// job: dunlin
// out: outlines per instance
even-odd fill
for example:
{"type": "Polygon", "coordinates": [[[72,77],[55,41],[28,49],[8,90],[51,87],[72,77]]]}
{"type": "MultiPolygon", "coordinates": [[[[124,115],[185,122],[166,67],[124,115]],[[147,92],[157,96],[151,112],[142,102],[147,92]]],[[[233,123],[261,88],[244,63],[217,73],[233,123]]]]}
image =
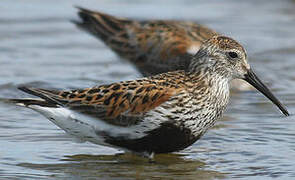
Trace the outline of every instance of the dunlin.
{"type": "Polygon", "coordinates": [[[9,102],[30,108],[42,114],[55,124],[68,133],[80,139],[94,143],[123,149],[142,154],[165,153],[182,150],[197,141],[222,115],[229,101],[229,82],[233,79],[242,79],[247,81],[272,101],[285,115],[289,115],[287,110],[262,82],[258,78],[251,69],[247,61],[247,56],[243,47],[233,39],[223,36],[214,36],[203,44],[197,54],[191,58],[188,68],[136,80],[120,82],[86,89],[65,91],[56,91],[36,88],[20,87],[19,89],[30,94],[40,97],[42,99],[10,99],[9,102]]]}
{"type": "Polygon", "coordinates": [[[196,54],[204,41],[217,34],[216,32],[202,25],[191,22],[162,20],[140,21],[131,20],[112,16],[104,13],[92,11],[84,8],[80,8],[78,13],[82,21],[72,21],[77,24],[77,26],[102,40],[109,47],[120,56],[128,60],[134,64],[143,75],[148,76],[172,71],[185,69],[190,63],[191,56],[196,54]]]}
{"type": "MultiPolygon", "coordinates": [[[[160,20],[149,20],[139,21],[113,16],[107,14],[78,7],[79,11],[78,14],[82,21],[73,21],[77,26],[95,36],[101,40],[117,54],[121,57],[131,62],[144,76],[148,76],[178,70],[183,70],[188,68],[191,59],[199,50],[202,43],[213,36],[220,34],[213,30],[200,24],[190,21],[160,20]]],[[[232,82],[231,87],[236,90],[252,90],[252,87],[240,80],[236,80],[232,82]]]]}

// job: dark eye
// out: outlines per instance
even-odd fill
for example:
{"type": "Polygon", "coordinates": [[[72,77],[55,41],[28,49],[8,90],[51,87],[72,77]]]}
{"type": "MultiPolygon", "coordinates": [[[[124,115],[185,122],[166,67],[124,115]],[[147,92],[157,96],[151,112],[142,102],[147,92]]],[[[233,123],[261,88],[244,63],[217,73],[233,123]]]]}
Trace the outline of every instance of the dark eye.
{"type": "Polygon", "coordinates": [[[228,55],[229,57],[235,59],[233,58],[238,58],[238,54],[235,52],[228,52],[228,55]]]}

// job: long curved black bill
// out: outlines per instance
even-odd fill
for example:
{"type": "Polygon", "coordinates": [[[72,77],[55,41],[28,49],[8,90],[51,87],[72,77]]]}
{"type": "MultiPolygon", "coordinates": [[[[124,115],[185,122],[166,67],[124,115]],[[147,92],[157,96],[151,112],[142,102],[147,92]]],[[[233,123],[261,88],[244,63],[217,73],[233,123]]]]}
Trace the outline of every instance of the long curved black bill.
{"type": "Polygon", "coordinates": [[[277,105],[280,110],[281,110],[284,115],[289,116],[289,113],[285,107],[281,103],[271,92],[261,81],[251,69],[250,69],[246,75],[244,80],[245,80],[253,86],[268,98],[276,105],[277,105]]]}

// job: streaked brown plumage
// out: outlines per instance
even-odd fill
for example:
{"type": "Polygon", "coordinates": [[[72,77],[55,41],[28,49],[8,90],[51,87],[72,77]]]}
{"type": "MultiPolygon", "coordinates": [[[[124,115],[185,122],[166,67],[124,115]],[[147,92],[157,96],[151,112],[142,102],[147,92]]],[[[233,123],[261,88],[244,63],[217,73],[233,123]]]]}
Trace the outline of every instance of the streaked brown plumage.
{"type": "Polygon", "coordinates": [[[222,36],[214,36],[203,44],[198,52],[191,60],[190,64],[186,70],[174,71],[136,80],[120,82],[86,89],[67,91],[53,91],[42,89],[22,87],[20,89],[30,94],[40,97],[42,99],[10,99],[6,101],[28,107],[44,115],[51,121],[70,134],[84,140],[103,145],[121,148],[135,152],[152,154],[157,153],[164,153],[182,150],[196,141],[220,118],[228,103],[229,97],[229,81],[237,78],[246,80],[276,104],[285,115],[289,115],[288,111],[252,71],[248,63],[245,49],[237,42],[230,38],[222,36]]]}
{"type": "Polygon", "coordinates": [[[102,40],[107,45],[120,56],[128,60],[134,64],[142,74],[146,76],[158,74],[165,72],[184,69],[188,67],[191,56],[197,52],[204,41],[217,34],[216,32],[202,25],[187,21],[160,20],[142,21],[138,21],[121,18],[102,13],[89,10],[83,8],[79,8],[79,15],[83,22],[74,21],[80,28],[88,32],[102,40]]]}
{"type": "Polygon", "coordinates": [[[180,72],[174,72],[169,75],[163,76],[159,75],[150,79],[141,79],[132,81],[128,81],[99,86],[85,89],[68,91],[52,91],[43,89],[25,88],[19,88],[29,93],[32,93],[38,96],[41,94],[69,108],[95,117],[101,119],[103,119],[112,124],[121,125],[119,121],[122,118],[127,118],[140,115],[157,107],[174,95],[180,92],[185,88],[181,86],[182,83],[178,85],[170,83],[168,77],[175,77],[180,76],[183,78],[180,72]]]}
{"type": "MultiPolygon", "coordinates": [[[[202,43],[215,35],[220,34],[207,27],[191,21],[161,20],[147,20],[139,21],[113,16],[107,14],[78,7],[79,11],[78,13],[82,21],[73,21],[77,26],[100,39],[117,54],[121,57],[130,61],[144,76],[148,76],[178,70],[183,70],[187,69],[190,63],[190,59],[198,52],[202,43]]],[[[231,85],[232,89],[239,90],[253,90],[252,86],[240,80],[234,80],[231,85]]]]}

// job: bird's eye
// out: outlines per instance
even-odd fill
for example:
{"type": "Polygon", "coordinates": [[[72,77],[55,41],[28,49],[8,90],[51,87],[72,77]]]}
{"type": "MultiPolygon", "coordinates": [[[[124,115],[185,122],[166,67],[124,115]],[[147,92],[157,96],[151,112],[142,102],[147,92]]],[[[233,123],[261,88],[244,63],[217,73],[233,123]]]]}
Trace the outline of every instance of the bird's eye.
{"type": "Polygon", "coordinates": [[[238,54],[235,52],[228,52],[228,56],[233,59],[236,58],[238,58],[238,54]]]}

